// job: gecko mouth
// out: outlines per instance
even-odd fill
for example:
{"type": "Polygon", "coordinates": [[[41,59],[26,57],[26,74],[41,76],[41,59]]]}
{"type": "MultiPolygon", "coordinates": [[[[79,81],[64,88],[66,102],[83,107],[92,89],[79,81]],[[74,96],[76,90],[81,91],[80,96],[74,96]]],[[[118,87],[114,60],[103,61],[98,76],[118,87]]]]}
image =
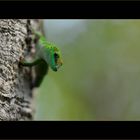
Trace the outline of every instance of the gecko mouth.
{"type": "Polygon", "coordinates": [[[61,65],[59,63],[57,66],[56,64],[56,69],[60,69],[58,68],[61,67],[61,65]]]}

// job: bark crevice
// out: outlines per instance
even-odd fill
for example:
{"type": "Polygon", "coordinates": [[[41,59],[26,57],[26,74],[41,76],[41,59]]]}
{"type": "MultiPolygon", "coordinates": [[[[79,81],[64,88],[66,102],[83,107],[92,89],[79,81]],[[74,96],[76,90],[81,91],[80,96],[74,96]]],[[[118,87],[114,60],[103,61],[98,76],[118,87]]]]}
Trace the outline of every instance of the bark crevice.
{"type": "Polygon", "coordinates": [[[23,19],[19,20],[15,19],[16,20],[8,19],[1,19],[0,22],[0,120],[10,121],[11,120],[32,120],[33,118],[34,111],[32,106],[32,102],[33,98],[31,86],[32,82],[32,69],[30,68],[19,66],[20,59],[26,57],[26,55],[30,54],[31,49],[29,47],[33,45],[31,40],[29,28],[34,24],[36,27],[40,24],[36,20],[29,20],[23,19]],[[32,21],[32,25],[31,26],[31,21],[32,21]]]}

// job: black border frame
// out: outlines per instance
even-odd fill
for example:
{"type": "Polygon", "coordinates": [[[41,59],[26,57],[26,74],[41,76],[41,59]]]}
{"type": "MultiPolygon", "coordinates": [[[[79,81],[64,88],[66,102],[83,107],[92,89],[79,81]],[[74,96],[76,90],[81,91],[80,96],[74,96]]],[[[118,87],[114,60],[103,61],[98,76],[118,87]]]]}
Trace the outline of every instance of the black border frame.
{"type": "MultiPolygon", "coordinates": [[[[128,1],[130,2],[122,1],[64,1],[29,1],[0,1],[0,18],[30,18],[53,19],[140,19],[140,1],[128,1]]],[[[13,139],[42,139],[51,138],[56,139],[54,138],[65,139],[89,139],[98,138],[102,139],[104,138],[108,139],[115,138],[123,138],[128,139],[133,138],[140,138],[140,121],[111,121],[113,122],[105,121],[107,122],[101,121],[44,121],[34,121],[30,122],[0,122],[0,138],[13,139]]]]}
{"type": "Polygon", "coordinates": [[[113,0],[115,1],[0,1],[0,17],[3,18],[29,18],[56,19],[139,19],[140,17],[140,1],[117,1],[113,0]]]}
{"type": "Polygon", "coordinates": [[[136,121],[86,121],[39,121],[41,122],[37,121],[28,122],[24,121],[25,122],[1,122],[0,125],[0,138],[11,139],[61,139],[115,139],[123,138],[128,139],[133,139],[140,138],[140,131],[139,133],[140,127],[140,122],[136,121]]]}

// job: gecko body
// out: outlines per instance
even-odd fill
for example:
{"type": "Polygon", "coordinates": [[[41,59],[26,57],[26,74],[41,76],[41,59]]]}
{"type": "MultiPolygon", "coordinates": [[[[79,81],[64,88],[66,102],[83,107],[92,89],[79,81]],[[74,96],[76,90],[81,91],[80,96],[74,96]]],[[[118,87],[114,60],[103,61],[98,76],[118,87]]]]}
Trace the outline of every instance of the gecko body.
{"type": "Polygon", "coordinates": [[[38,40],[36,47],[36,59],[31,62],[27,62],[26,60],[21,60],[20,65],[30,67],[38,65],[37,73],[38,71],[39,73],[39,77],[36,79],[38,79],[37,86],[39,86],[42,81],[44,76],[47,72],[48,71],[48,67],[50,67],[53,71],[57,71],[62,65],[63,63],[60,50],[52,43],[48,42],[44,36],[40,33],[33,30],[33,35],[34,33],[38,40]]]}

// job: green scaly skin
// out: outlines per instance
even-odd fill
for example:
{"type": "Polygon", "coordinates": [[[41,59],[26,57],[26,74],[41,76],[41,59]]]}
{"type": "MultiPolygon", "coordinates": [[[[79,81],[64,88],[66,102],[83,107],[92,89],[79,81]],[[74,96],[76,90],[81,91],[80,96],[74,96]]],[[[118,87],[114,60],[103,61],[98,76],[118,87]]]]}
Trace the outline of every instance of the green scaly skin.
{"type": "Polygon", "coordinates": [[[31,67],[40,63],[41,61],[42,60],[43,60],[51,67],[53,71],[57,71],[62,64],[63,64],[60,50],[53,44],[46,41],[46,38],[44,36],[37,32],[34,32],[35,34],[39,39],[38,43],[36,47],[37,50],[37,54],[38,58],[32,62],[26,62],[25,60],[20,62],[21,65],[23,66],[27,66],[31,67]]]}
{"type": "Polygon", "coordinates": [[[62,65],[63,64],[60,50],[53,44],[47,41],[45,37],[41,34],[40,33],[33,30],[33,34],[35,34],[38,39],[39,39],[37,45],[36,44],[37,59],[35,59],[35,60],[31,62],[27,62],[26,60],[22,60],[20,63],[20,65],[30,67],[38,65],[42,71],[38,69],[37,72],[40,72],[39,76],[38,80],[39,79],[37,83],[38,83],[37,86],[39,86],[42,81],[44,76],[47,72],[48,70],[48,66],[50,66],[53,71],[57,71],[62,65]]]}

